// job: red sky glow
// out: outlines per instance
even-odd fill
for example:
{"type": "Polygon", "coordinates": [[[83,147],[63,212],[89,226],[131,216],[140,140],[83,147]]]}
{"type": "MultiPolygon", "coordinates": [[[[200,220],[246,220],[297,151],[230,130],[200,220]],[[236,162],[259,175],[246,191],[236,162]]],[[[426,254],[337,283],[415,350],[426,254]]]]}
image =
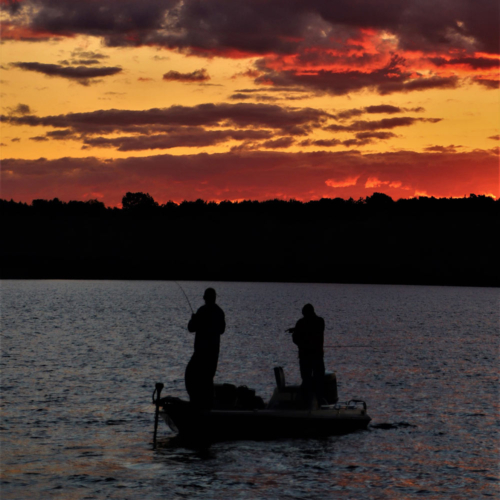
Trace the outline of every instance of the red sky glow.
{"type": "Polygon", "coordinates": [[[127,191],[148,191],[157,201],[269,199],[275,198],[309,200],[325,197],[360,198],[381,191],[396,199],[418,196],[461,197],[472,193],[499,197],[499,4],[494,0],[456,0],[451,10],[446,0],[424,3],[419,0],[304,1],[272,0],[102,0],[97,3],[92,0],[1,0],[2,40],[2,144],[1,198],[27,202],[37,199],[85,200],[95,198],[115,207],[127,191]]]}

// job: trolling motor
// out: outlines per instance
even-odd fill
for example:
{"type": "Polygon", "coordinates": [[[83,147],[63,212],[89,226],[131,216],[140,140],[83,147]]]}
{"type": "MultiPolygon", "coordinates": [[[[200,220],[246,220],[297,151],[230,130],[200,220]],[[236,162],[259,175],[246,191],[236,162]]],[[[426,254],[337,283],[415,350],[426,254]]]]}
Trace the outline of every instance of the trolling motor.
{"type": "Polygon", "coordinates": [[[156,383],[155,385],[155,389],[152,396],[153,404],[155,404],[156,408],[155,413],[154,434],[153,441],[153,448],[156,448],[156,441],[158,422],[159,416],[160,400],[161,392],[164,387],[164,383],[156,383]],[[155,398],[155,394],[157,395],[156,400],[155,398]]]}

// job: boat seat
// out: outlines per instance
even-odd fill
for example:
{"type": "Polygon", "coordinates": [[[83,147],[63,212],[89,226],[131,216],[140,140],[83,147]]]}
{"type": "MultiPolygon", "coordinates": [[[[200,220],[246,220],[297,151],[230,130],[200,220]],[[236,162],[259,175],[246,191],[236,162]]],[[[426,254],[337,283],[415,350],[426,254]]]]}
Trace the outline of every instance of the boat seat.
{"type": "Polygon", "coordinates": [[[293,393],[297,392],[298,388],[298,386],[286,386],[286,382],[283,368],[281,367],[275,367],[274,370],[275,377],[277,386],[278,392],[282,393],[285,392],[293,392],[293,393]]]}
{"type": "Polygon", "coordinates": [[[274,370],[277,386],[267,406],[268,409],[296,409],[302,405],[302,394],[301,387],[297,385],[291,385],[287,386],[283,369],[282,367],[275,367],[274,370]]]}
{"type": "Polygon", "coordinates": [[[278,389],[283,389],[286,385],[284,372],[282,367],[276,367],[275,366],[274,371],[276,382],[278,389]]]}
{"type": "MultiPolygon", "coordinates": [[[[298,408],[304,405],[304,394],[301,385],[286,385],[284,371],[282,367],[275,367],[274,370],[277,387],[274,392],[271,399],[268,404],[268,408],[274,409],[277,408],[298,408]]],[[[325,373],[324,380],[324,397],[328,404],[334,404],[338,401],[336,373],[325,373]]]]}

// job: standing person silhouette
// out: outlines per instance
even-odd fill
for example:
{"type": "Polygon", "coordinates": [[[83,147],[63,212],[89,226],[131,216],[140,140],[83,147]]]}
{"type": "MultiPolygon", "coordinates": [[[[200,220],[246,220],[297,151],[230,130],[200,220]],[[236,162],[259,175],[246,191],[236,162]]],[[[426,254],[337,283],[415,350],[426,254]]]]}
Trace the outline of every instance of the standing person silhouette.
{"type": "Polygon", "coordinates": [[[204,293],[205,305],[201,306],[191,318],[188,324],[188,332],[195,332],[194,352],[186,368],[185,375],[186,389],[190,397],[191,403],[199,409],[211,409],[213,401],[213,381],[217,368],[220,345],[220,336],[224,333],[226,324],[224,312],[216,303],[216,291],[212,288],[207,288],[204,293]]]}
{"type": "Polygon", "coordinates": [[[316,315],[314,308],[311,304],[306,304],[302,309],[303,318],[298,320],[295,327],[286,331],[293,333],[292,339],[299,349],[298,355],[299,357],[300,370],[305,399],[309,407],[313,406],[314,394],[320,404],[324,397],[324,377],[325,373],[323,345],[325,324],[324,319],[316,315]]]}

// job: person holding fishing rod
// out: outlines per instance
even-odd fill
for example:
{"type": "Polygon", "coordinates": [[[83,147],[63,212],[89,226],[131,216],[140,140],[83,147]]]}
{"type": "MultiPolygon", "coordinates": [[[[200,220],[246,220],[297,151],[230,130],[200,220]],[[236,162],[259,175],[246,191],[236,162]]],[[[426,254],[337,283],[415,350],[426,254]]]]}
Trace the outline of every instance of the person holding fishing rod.
{"type": "Polygon", "coordinates": [[[305,399],[309,407],[313,407],[315,395],[320,405],[324,397],[324,378],[325,374],[324,357],[324,353],[323,349],[325,324],[324,319],[316,315],[314,308],[311,304],[306,304],[302,309],[303,317],[297,321],[296,326],[285,331],[293,334],[292,337],[293,342],[298,346],[299,352],[298,351],[300,370],[305,399]]]}
{"type": "Polygon", "coordinates": [[[220,346],[220,336],[224,333],[226,325],[224,312],[216,303],[216,291],[212,288],[206,288],[203,298],[206,303],[198,309],[196,313],[193,313],[188,324],[188,332],[195,333],[194,352],[186,368],[185,375],[186,389],[189,395],[191,403],[199,409],[211,409],[213,401],[213,381],[217,368],[220,346]]]}

